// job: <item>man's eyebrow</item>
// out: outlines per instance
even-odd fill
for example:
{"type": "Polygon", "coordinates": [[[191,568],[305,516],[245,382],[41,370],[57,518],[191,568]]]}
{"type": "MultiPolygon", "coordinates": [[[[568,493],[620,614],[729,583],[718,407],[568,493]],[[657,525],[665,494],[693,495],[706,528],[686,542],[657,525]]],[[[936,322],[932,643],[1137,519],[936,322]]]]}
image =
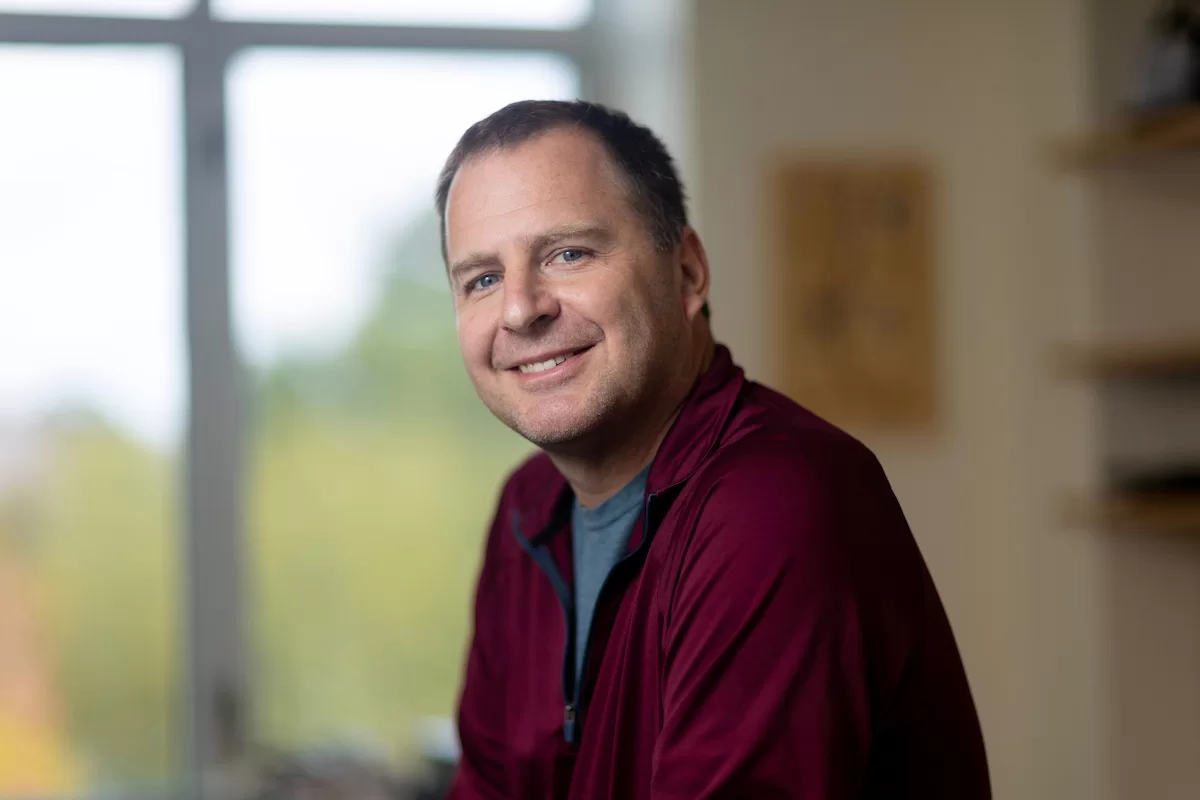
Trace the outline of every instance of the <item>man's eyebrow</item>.
{"type": "Polygon", "coordinates": [[[587,239],[595,242],[606,243],[612,241],[613,235],[609,229],[601,225],[589,223],[562,226],[526,239],[527,250],[531,252],[540,252],[556,244],[568,239],[587,239]]]}
{"type": "MultiPolygon", "coordinates": [[[[528,252],[537,253],[565,240],[572,239],[584,239],[603,244],[610,243],[614,236],[609,228],[596,224],[584,223],[561,226],[525,239],[525,247],[528,252]]],[[[454,280],[461,274],[484,268],[499,266],[501,262],[499,255],[494,253],[475,253],[456,261],[449,269],[449,277],[454,280]]]]}
{"type": "Polygon", "coordinates": [[[457,261],[449,268],[449,277],[453,280],[463,273],[470,272],[482,268],[500,265],[500,260],[498,254],[475,253],[457,261]]]}

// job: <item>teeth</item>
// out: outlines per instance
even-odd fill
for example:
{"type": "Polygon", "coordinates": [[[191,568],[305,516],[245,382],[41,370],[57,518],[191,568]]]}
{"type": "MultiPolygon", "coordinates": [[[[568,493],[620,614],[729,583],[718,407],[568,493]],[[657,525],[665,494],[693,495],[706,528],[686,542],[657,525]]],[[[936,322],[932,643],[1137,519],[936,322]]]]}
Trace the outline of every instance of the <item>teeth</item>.
{"type": "Polygon", "coordinates": [[[522,365],[518,367],[521,372],[526,374],[540,372],[554,367],[566,361],[569,356],[563,355],[545,361],[522,365]]]}

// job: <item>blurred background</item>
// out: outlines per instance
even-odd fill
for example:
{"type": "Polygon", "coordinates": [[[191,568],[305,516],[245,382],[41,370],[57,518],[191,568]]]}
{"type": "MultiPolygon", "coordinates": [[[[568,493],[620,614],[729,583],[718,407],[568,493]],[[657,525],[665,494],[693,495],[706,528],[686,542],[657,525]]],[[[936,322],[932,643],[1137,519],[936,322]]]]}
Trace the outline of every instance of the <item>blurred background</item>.
{"type": "Polygon", "coordinates": [[[790,342],[776,281],[782,264],[771,183],[780,163],[906,159],[929,175],[929,411],[918,425],[844,423],[881,456],[944,598],[973,684],[999,798],[1200,798],[1200,155],[1200,18],[1183,3],[1098,0],[0,0],[0,798],[436,798],[457,753],[452,720],[483,533],[502,478],[530,449],[477,402],[459,361],[431,194],[438,167],[466,125],[514,99],[586,97],[620,107],[658,131],[678,158],[713,266],[714,329],[755,379],[787,385],[790,342]]]}

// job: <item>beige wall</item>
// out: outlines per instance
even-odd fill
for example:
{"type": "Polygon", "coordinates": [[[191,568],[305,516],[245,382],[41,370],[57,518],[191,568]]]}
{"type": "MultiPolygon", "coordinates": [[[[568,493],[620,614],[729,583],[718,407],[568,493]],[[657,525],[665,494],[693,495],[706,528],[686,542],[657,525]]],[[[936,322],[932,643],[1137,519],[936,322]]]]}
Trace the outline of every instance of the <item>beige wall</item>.
{"type": "Polygon", "coordinates": [[[768,257],[763,234],[764,167],[779,152],[916,153],[930,160],[939,178],[938,257],[942,413],[934,431],[908,435],[855,431],[878,453],[891,477],[951,614],[984,724],[997,796],[1003,798],[1109,797],[1110,718],[1105,555],[1099,536],[1060,530],[1055,523],[1055,497],[1062,486],[1086,484],[1095,474],[1097,414],[1090,391],[1053,385],[1048,371],[1051,343],[1093,333],[1091,250],[1085,189],[1046,170],[1042,155],[1047,138],[1084,127],[1088,111],[1088,24],[1078,2],[911,0],[695,0],[690,49],[694,212],[714,265],[713,304],[717,330],[753,376],[771,382],[772,344],[763,328],[762,274],[768,257]]]}

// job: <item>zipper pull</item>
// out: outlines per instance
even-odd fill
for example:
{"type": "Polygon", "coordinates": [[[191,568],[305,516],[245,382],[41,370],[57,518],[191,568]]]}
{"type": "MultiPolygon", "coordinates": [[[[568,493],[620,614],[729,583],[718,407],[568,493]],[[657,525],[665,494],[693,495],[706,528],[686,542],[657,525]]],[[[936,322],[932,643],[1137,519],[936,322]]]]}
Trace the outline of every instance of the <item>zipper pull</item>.
{"type": "Polygon", "coordinates": [[[575,736],[576,714],[576,708],[573,703],[569,703],[565,706],[564,719],[564,738],[567,743],[573,743],[575,736]]]}

